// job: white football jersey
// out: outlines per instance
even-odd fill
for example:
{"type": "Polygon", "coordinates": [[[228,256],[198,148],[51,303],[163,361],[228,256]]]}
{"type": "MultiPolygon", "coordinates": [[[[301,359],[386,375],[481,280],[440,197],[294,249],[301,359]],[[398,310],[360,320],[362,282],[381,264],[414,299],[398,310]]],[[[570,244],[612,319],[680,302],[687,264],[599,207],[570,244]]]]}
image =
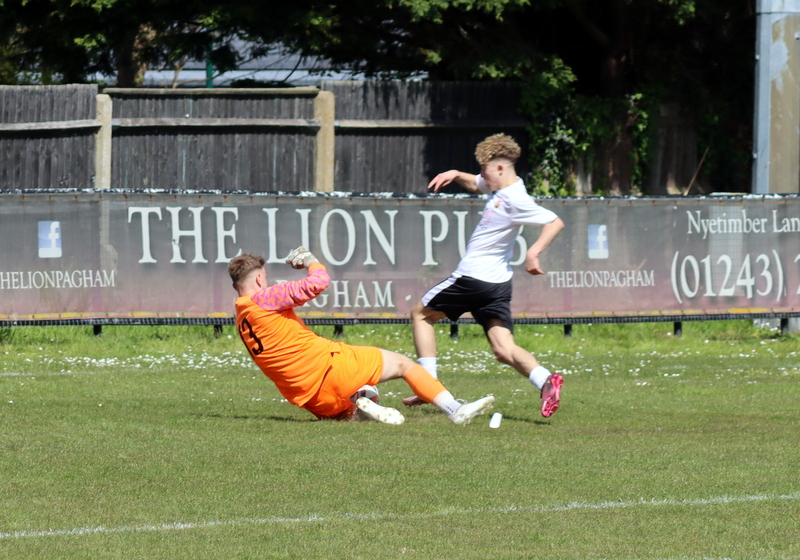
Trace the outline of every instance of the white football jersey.
{"type": "Polygon", "coordinates": [[[557,219],[557,214],[538,205],[527,192],[523,182],[520,178],[512,185],[490,193],[482,177],[477,175],[477,186],[480,191],[489,194],[480,222],[475,229],[469,241],[464,258],[460,262],[453,276],[457,277],[468,276],[487,282],[500,283],[510,280],[513,274],[510,264],[517,236],[523,225],[534,225],[543,226],[557,219]]]}

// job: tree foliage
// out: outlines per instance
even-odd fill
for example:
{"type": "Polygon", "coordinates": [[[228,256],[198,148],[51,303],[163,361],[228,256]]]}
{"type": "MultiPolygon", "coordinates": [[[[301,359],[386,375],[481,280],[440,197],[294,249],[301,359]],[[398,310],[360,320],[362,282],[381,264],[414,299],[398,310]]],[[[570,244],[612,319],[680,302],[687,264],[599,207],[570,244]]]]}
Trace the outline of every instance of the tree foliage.
{"type": "Polygon", "coordinates": [[[256,45],[254,55],[278,42],[300,54],[324,56],[336,65],[373,76],[399,78],[424,73],[432,80],[516,80],[523,85],[523,106],[531,121],[531,151],[537,169],[534,179],[551,192],[569,192],[575,159],[593,154],[604,191],[623,194],[641,186],[650,138],[660,104],[676,103],[697,131],[701,148],[709,148],[704,170],[708,184],[726,190],[747,190],[752,114],[755,23],[754,0],[301,0],[266,3],[254,0],[0,0],[0,82],[25,80],[26,73],[35,72],[40,82],[79,82],[96,73],[117,76],[117,85],[137,86],[145,67],[178,65],[187,58],[210,59],[219,70],[236,68],[243,56],[232,44],[240,38],[256,45]]]}
{"type": "Polygon", "coordinates": [[[642,188],[660,106],[675,102],[689,124],[698,131],[700,147],[709,149],[703,171],[710,188],[748,191],[753,93],[755,29],[754,0],[391,0],[377,5],[358,2],[327,4],[304,35],[296,34],[293,46],[305,52],[323,54],[337,62],[356,64],[359,70],[376,75],[424,71],[435,80],[518,80],[524,84],[524,105],[531,122],[531,150],[537,169],[534,180],[554,192],[569,192],[572,173],[570,166],[581,155],[593,155],[601,191],[622,195],[642,188]]]}
{"type": "MultiPolygon", "coordinates": [[[[19,73],[36,72],[42,82],[80,82],[95,74],[117,77],[117,86],[139,86],[144,68],[175,65],[188,57],[200,60],[210,58],[216,67],[222,70],[235,68],[241,55],[232,47],[232,41],[240,35],[240,25],[235,23],[236,17],[248,18],[248,10],[237,9],[238,3],[202,2],[186,2],[174,0],[0,0],[0,34],[23,48],[0,51],[0,66],[14,66],[19,73]]],[[[249,12],[256,12],[257,6],[253,3],[249,12]]],[[[263,38],[271,39],[266,31],[263,38]]]]}

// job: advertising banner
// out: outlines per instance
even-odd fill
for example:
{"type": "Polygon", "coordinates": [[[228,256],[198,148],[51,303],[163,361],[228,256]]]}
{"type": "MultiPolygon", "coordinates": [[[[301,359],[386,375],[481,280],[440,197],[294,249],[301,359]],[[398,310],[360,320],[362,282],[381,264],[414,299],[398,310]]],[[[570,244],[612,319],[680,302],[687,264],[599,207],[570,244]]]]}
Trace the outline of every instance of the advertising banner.
{"type": "MultiPolygon", "coordinates": [[[[301,278],[304,272],[291,269],[282,259],[295,247],[304,244],[327,266],[332,280],[325,293],[296,311],[306,318],[407,318],[411,308],[429,288],[447,277],[456,267],[487,200],[483,196],[391,197],[336,194],[241,194],[90,191],[49,193],[0,193],[0,320],[109,319],[232,319],[235,294],[226,271],[229,259],[245,251],[264,256],[271,283],[301,278]]],[[[739,315],[800,313],[800,198],[789,196],[543,199],[539,203],[562,217],[567,227],[541,257],[545,275],[529,276],[523,268],[525,252],[538,237],[540,228],[526,226],[519,232],[512,262],[515,273],[512,311],[516,319],[739,315]]]]}

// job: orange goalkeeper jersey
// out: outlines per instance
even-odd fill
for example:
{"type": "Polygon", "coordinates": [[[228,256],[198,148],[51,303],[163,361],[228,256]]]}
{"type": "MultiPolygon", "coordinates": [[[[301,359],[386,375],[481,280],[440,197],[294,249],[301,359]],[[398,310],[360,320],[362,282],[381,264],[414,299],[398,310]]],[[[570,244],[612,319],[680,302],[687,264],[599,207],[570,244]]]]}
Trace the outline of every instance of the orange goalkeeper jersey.
{"type": "Polygon", "coordinates": [[[290,402],[301,407],[317,393],[332,362],[332,355],[338,351],[336,343],[317,335],[308,329],[293,309],[314,298],[328,286],[330,278],[323,264],[315,263],[309,267],[307,278],[270,286],[250,297],[239,297],[236,301],[236,321],[239,333],[256,364],[276,385],[283,396],[290,402]]]}

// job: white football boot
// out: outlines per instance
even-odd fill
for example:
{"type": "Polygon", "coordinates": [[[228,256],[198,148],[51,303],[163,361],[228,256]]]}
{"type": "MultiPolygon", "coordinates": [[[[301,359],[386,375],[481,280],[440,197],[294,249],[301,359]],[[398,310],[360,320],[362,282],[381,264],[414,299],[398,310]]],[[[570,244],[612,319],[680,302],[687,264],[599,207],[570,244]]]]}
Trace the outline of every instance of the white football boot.
{"type": "Polygon", "coordinates": [[[365,397],[361,397],[356,400],[356,405],[361,414],[372,420],[386,424],[397,425],[403,424],[405,419],[403,415],[396,409],[382,406],[365,397]]]}
{"type": "Polygon", "coordinates": [[[466,425],[470,423],[471,419],[478,415],[483,413],[492,408],[495,400],[494,396],[490,396],[484,397],[473,402],[464,404],[454,413],[449,416],[450,420],[457,425],[466,425]]]}

